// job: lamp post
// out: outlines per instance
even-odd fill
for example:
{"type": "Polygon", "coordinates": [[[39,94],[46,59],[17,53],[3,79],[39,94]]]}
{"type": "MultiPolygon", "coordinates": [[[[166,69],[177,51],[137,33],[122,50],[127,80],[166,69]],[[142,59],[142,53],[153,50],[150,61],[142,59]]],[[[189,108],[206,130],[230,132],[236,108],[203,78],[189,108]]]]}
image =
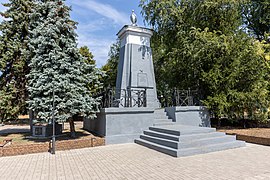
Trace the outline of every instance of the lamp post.
{"type": "Polygon", "coordinates": [[[53,88],[53,103],[52,118],[52,127],[53,125],[52,134],[52,145],[51,154],[55,154],[55,118],[54,114],[55,110],[55,97],[54,99],[55,94],[54,89],[54,85],[53,88]]]}

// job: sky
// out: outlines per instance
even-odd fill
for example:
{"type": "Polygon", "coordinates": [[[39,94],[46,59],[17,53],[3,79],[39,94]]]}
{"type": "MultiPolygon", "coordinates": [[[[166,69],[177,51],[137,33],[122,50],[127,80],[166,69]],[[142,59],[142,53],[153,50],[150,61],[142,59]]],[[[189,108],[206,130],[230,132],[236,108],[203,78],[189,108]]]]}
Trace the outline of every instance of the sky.
{"type": "MultiPolygon", "coordinates": [[[[93,54],[96,61],[97,66],[100,67],[105,64],[108,58],[108,54],[110,47],[110,45],[116,42],[117,37],[116,35],[123,26],[127,24],[131,24],[130,19],[130,15],[133,9],[137,15],[138,19],[138,26],[144,26],[143,20],[141,14],[140,15],[141,8],[138,7],[140,0],[66,0],[66,4],[72,8],[71,15],[71,19],[79,23],[77,27],[78,41],[78,46],[88,46],[90,50],[93,54]]],[[[1,3],[0,7],[0,11],[5,10],[1,3]]],[[[0,0],[0,3],[8,2],[8,0],[0,0]]],[[[0,17],[0,22],[2,19],[0,17]]]]}

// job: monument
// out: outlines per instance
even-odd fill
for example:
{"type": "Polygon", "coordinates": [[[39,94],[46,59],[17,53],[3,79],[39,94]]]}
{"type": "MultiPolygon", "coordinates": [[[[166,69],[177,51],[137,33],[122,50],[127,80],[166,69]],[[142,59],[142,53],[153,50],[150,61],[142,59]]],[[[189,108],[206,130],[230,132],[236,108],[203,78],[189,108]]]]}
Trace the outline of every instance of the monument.
{"type": "Polygon", "coordinates": [[[116,105],[101,109],[96,119],[85,119],[83,128],[105,137],[106,144],[126,143],[133,142],[137,138],[139,138],[140,134],[149,127],[153,125],[155,108],[159,108],[159,102],[157,98],[156,86],[153,63],[152,57],[152,53],[150,45],[150,39],[153,34],[152,30],[147,28],[137,26],[137,18],[133,10],[130,18],[131,20],[131,25],[125,25],[117,34],[121,42],[120,55],[116,85],[116,92],[114,101],[116,101],[116,105]]]}
{"type": "MultiPolygon", "coordinates": [[[[118,93],[118,98],[122,101],[121,97],[125,96],[124,92],[125,93],[132,97],[141,90],[145,91],[146,95],[146,107],[159,108],[159,102],[157,98],[156,86],[152,56],[152,53],[150,45],[150,39],[153,34],[152,30],[147,28],[142,27],[138,27],[136,23],[137,19],[135,14],[133,10],[131,17],[132,24],[124,26],[117,34],[120,40],[120,60],[118,66],[118,71],[116,85],[116,90],[121,91],[121,93],[118,93]]],[[[136,106],[136,98],[132,98],[130,103],[134,105],[128,106],[131,107],[136,106]]],[[[124,102],[120,102],[120,104],[124,104],[124,102]]],[[[122,105],[118,107],[123,107],[122,105]]]]}
{"type": "Polygon", "coordinates": [[[120,40],[120,54],[115,95],[110,94],[109,102],[110,108],[102,108],[98,114],[96,119],[84,119],[84,129],[105,137],[105,143],[109,144],[128,143],[135,142],[142,145],[176,157],[210,152],[245,146],[245,142],[237,141],[234,137],[228,136],[220,132],[216,132],[216,129],[210,127],[210,119],[208,111],[204,106],[192,106],[188,105],[184,107],[179,106],[167,107],[164,109],[158,108],[159,104],[157,97],[156,86],[150,41],[150,39],[153,34],[152,30],[147,28],[136,26],[137,19],[133,10],[131,17],[131,25],[125,25],[117,34],[120,40]]]}

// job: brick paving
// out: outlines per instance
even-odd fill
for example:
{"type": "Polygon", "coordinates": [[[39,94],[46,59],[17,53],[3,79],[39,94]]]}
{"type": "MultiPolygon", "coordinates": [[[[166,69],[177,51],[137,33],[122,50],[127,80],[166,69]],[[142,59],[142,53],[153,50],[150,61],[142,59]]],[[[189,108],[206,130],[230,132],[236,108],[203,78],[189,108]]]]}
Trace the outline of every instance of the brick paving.
{"type": "Polygon", "coordinates": [[[22,156],[4,157],[0,157],[0,180],[18,180],[22,179],[29,180],[49,180],[58,179],[65,180],[74,179],[78,180],[83,179],[135,179],[151,179],[158,180],[162,179],[207,180],[245,179],[249,180],[266,179],[270,179],[270,147],[251,144],[247,144],[247,147],[217,152],[186,157],[176,158],[163,154],[135,144],[124,144],[120,145],[114,145],[65,151],[57,151],[55,156],[48,153],[31,154],[22,156]]]}

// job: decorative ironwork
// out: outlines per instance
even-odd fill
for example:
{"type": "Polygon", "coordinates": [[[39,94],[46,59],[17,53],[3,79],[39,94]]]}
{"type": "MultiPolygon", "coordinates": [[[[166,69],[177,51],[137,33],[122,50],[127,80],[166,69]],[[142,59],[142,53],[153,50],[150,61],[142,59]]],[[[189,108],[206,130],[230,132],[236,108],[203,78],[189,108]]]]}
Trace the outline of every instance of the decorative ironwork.
{"type": "Polygon", "coordinates": [[[101,108],[118,107],[145,107],[147,106],[146,93],[146,89],[139,88],[127,89],[119,89],[107,88],[106,90],[102,92],[97,94],[96,97],[101,97],[101,108]]]}
{"type": "Polygon", "coordinates": [[[189,90],[191,89],[185,90],[177,90],[176,88],[171,91],[163,92],[160,93],[159,99],[162,107],[179,106],[198,106],[202,105],[201,101],[202,99],[198,90],[189,90]]]}

